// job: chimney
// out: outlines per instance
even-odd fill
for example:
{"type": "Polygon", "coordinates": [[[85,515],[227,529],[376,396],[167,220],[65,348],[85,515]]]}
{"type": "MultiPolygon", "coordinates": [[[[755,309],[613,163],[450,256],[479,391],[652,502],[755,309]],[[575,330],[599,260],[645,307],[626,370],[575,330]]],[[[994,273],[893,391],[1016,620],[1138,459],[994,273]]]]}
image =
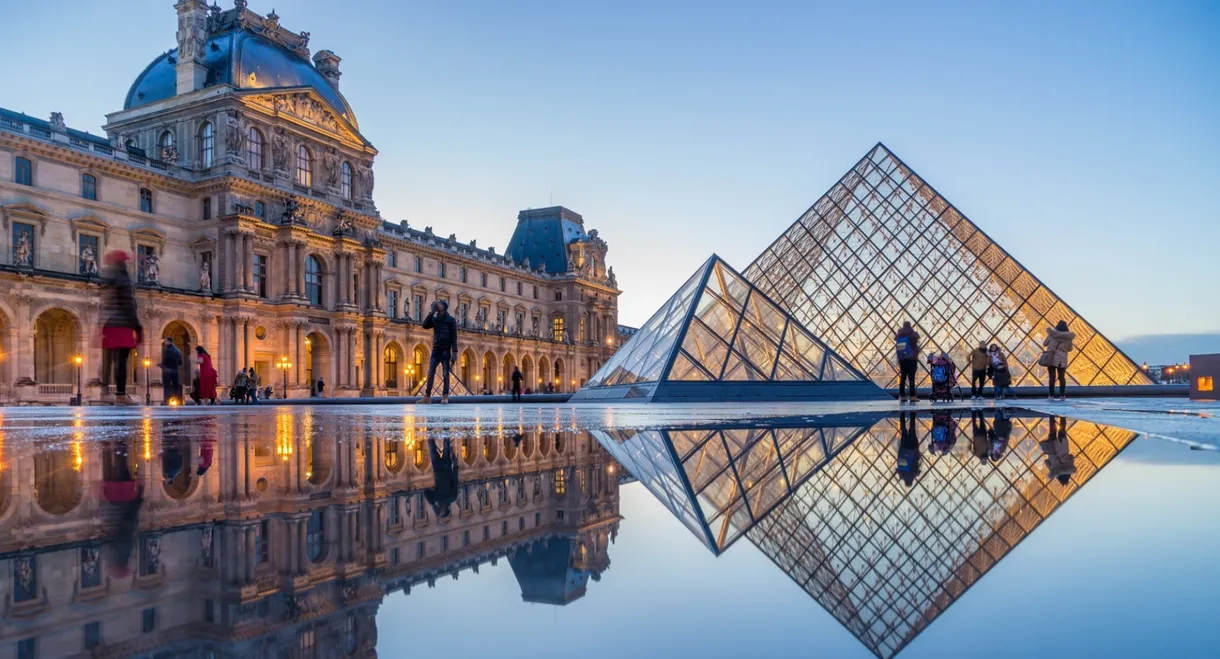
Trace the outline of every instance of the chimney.
{"type": "Polygon", "coordinates": [[[208,7],[203,0],[180,0],[175,6],[178,18],[176,76],[176,93],[180,95],[202,88],[206,80],[207,69],[204,63],[206,52],[208,7]]]}
{"type": "Polygon", "coordinates": [[[312,58],[316,69],[325,77],[332,87],[338,90],[341,73],[339,67],[341,60],[342,59],[329,50],[321,50],[314,54],[312,58]]]}

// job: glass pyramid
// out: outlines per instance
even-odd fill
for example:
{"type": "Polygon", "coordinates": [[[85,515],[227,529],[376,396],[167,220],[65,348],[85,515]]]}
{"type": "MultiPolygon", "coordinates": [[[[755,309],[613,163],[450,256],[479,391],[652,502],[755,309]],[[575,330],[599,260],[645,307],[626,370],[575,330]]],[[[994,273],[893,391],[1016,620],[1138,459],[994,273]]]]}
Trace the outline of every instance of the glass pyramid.
{"type": "Polygon", "coordinates": [[[877,398],[886,396],[860,373],[715,254],[586,382],[572,400],[631,398],[701,401],[748,398],[755,400],[877,398]]]}
{"type": "MultiPolygon", "coordinates": [[[[467,396],[474,395],[459,378],[456,372],[451,372],[450,381],[450,395],[455,396],[467,396]]],[[[439,395],[443,389],[442,376],[440,372],[440,366],[435,377],[433,388],[433,395],[439,395]]],[[[422,396],[427,384],[427,380],[425,375],[410,394],[412,396],[422,396]]]]}
{"type": "MultiPolygon", "coordinates": [[[[903,321],[910,320],[921,334],[924,350],[946,351],[960,366],[980,340],[1001,345],[1009,356],[1013,386],[1040,384],[1046,371],[1037,365],[1046,328],[1064,319],[1077,336],[1066,373],[1069,383],[1083,385],[1152,384],[1139,367],[880,143],[744,271],[747,278],[883,388],[897,387],[893,334],[903,321]]],[[[920,369],[921,386],[928,384],[928,374],[920,369]]]]}

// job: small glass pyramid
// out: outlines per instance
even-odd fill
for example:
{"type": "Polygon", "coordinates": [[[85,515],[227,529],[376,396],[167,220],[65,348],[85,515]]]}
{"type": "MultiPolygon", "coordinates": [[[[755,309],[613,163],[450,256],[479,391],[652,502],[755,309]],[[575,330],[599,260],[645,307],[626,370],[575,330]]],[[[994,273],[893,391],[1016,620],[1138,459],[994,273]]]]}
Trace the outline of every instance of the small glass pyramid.
{"type": "Polygon", "coordinates": [[[573,397],[573,401],[622,398],[680,401],[713,401],[731,399],[771,400],[878,399],[887,397],[876,386],[717,256],[713,255],[573,397]]]}
{"type": "MultiPolygon", "coordinates": [[[[455,396],[467,396],[474,395],[462,381],[458,376],[456,372],[452,372],[450,379],[450,395],[455,396]]],[[[433,395],[439,395],[443,390],[442,376],[439,366],[433,385],[433,395]]],[[[423,396],[427,381],[425,376],[411,393],[410,396],[423,396]]]]}

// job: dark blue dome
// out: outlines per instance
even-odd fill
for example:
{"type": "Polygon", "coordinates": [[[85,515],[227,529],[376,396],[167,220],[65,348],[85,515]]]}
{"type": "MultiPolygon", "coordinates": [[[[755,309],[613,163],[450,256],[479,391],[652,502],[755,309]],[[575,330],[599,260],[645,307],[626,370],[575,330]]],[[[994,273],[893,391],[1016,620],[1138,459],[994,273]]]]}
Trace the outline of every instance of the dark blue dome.
{"type": "MultiPolygon", "coordinates": [[[[311,63],[269,40],[245,30],[236,30],[210,36],[204,47],[207,71],[205,86],[228,84],[243,90],[306,87],[314,89],[335,111],[358,129],[356,118],[344,98],[311,63]]],[[[176,74],[175,67],[177,50],[173,49],[156,58],[137,78],[127,94],[123,109],[130,109],[173,97],[176,93],[176,74]]]]}

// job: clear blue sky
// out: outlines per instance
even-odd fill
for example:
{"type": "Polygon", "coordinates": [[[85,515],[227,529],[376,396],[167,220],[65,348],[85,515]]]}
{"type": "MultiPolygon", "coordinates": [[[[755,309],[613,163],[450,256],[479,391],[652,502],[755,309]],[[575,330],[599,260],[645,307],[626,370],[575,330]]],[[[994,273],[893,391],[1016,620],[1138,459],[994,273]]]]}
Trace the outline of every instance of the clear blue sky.
{"type": "MultiPolygon", "coordinates": [[[[379,149],[376,201],[384,216],[504,249],[519,209],[560,203],[583,214],[608,242],[622,289],[621,322],[639,325],[713,250],[742,268],[878,140],[883,141],[1085,316],[1111,336],[1220,331],[1220,212],[1220,72],[1220,2],[873,3],[666,1],[572,2],[549,1],[355,2],[252,0],[251,9],[265,13],[275,8],[286,28],[311,32],[313,49],[329,48],[343,58],[342,88],[368,137],[379,149]]],[[[6,5],[0,35],[9,60],[0,73],[0,106],[42,116],[61,110],[72,127],[96,130],[121,103],[132,80],[155,55],[174,46],[173,0],[61,1],[6,5]]]]}

